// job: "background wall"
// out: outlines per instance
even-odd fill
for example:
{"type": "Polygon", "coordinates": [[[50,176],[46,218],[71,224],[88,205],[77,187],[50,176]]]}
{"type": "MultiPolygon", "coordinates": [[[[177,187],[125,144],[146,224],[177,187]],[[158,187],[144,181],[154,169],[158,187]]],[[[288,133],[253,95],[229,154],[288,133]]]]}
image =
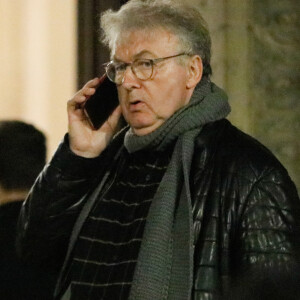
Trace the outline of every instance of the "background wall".
{"type": "MultiPolygon", "coordinates": [[[[300,119],[300,36],[300,8],[297,0],[283,0],[275,2],[270,0],[185,0],[201,7],[204,17],[207,21],[211,32],[213,43],[213,80],[227,91],[232,108],[230,119],[233,123],[268,146],[287,168],[296,185],[300,189],[300,141],[299,137],[300,119]]],[[[110,7],[117,8],[125,0],[78,0],[48,0],[0,0],[0,89],[2,93],[0,100],[0,118],[20,118],[35,124],[47,133],[49,141],[50,157],[66,130],[66,102],[77,89],[77,83],[82,84],[86,79],[97,75],[99,69],[94,67],[95,62],[107,61],[107,55],[101,46],[97,46],[97,27],[90,36],[90,26],[97,26],[98,13],[110,7]],[[77,20],[77,7],[82,18],[77,20]],[[92,19],[83,18],[84,14],[92,19]],[[77,33],[77,21],[80,26],[77,33]]]]}
{"type": "Polygon", "coordinates": [[[66,107],[66,101],[72,96],[76,89],[77,32],[76,28],[77,0],[0,0],[0,88],[1,92],[0,103],[0,119],[11,119],[15,118],[24,120],[34,124],[48,135],[49,155],[50,157],[67,128],[66,107]]]}
{"type": "Polygon", "coordinates": [[[300,191],[300,50],[300,8],[298,0],[284,0],[278,1],[262,0],[186,0],[196,5],[200,6],[211,31],[213,44],[213,56],[212,65],[214,74],[212,79],[227,91],[232,109],[229,119],[237,126],[255,137],[269,148],[275,154],[288,170],[300,191]]]}

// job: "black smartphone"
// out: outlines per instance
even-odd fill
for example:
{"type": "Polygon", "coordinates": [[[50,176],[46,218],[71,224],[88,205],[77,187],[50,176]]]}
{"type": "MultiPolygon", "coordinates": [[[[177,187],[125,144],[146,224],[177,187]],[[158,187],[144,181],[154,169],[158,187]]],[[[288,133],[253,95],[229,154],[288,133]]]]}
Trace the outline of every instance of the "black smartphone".
{"type": "Polygon", "coordinates": [[[119,104],[117,89],[116,84],[110,81],[105,74],[101,77],[101,81],[94,94],[89,98],[87,100],[84,106],[84,110],[90,122],[94,129],[98,130],[101,126],[107,119],[113,111],[119,104]]]}

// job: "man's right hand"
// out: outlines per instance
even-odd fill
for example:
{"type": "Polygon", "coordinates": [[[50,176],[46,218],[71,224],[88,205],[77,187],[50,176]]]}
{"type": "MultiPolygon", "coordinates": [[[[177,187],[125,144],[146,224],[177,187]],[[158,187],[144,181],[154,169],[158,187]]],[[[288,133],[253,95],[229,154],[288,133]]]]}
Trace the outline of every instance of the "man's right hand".
{"type": "Polygon", "coordinates": [[[107,146],[115,133],[116,133],[121,114],[121,110],[120,105],[116,108],[104,124],[97,130],[92,128],[84,112],[83,108],[86,101],[89,97],[95,93],[97,87],[101,82],[100,78],[95,78],[84,85],[82,89],[78,91],[68,103],[67,107],[68,115],[68,126],[70,149],[76,154],[83,157],[90,158],[98,156],[107,146]]]}

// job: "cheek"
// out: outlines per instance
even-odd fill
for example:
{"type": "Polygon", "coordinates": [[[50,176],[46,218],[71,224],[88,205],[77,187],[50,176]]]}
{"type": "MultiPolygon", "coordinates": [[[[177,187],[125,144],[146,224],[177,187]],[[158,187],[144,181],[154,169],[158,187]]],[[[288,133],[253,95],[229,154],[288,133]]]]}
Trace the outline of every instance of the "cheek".
{"type": "Polygon", "coordinates": [[[158,112],[162,117],[167,118],[169,117],[186,104],[186,94],[182,91],[184,91],[184,87],[181,87],[177,85],[167,90],[166,89],[164,93],[160,93],[158,98],[156,98],[160,100],[157,103],[158,112]]]}

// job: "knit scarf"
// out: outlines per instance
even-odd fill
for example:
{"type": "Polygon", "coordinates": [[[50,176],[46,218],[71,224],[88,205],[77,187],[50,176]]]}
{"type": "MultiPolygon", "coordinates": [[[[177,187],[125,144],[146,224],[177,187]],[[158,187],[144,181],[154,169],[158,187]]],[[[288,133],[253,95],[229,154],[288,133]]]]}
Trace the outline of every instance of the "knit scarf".
{"type": "Polygon", "coordinates": [[[144,149],[153,149],[157,151],[162,151],[172,142],[176,142],[170,162],[153,199],[149,211],[130,293],[129,300],[174,300],[191,299],[191,294],[193,283],[193,228],[192,205],[189,177],[194,150],[194,141],[199,134],[204,124],[224,118],[229,114],[230,110],[226,93],[208,80],[202,79],[195,89],[189,103],[170,117],[165,123],[152,133],[142,136],[135,135],[131,129],[126,133],[124,143],[127,150],[131,153],[144,149]]]}

